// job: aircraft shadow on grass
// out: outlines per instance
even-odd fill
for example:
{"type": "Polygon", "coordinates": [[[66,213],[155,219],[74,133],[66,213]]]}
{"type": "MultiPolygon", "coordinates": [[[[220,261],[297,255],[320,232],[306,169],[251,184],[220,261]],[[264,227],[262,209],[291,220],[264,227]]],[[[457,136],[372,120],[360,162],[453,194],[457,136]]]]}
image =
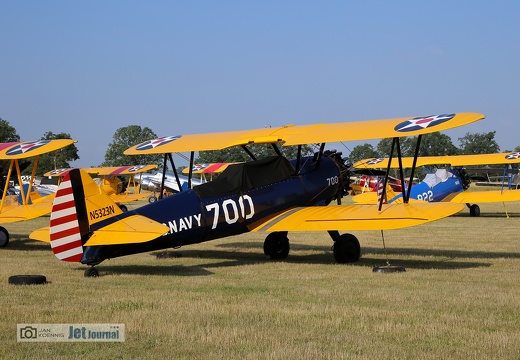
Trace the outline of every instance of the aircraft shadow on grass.
{"type": "Polygon", "coordinates": [[[27,235],[17,234],[11,234],[12,239],[9,244],[9,250],[13,250],[36,251],[44,251],[48,253],[50,245],[39,241],[32,240],[27,238],[27,235]]]}
{"type": "MultiPolygon", "coordinates": [[[[132,275],[161,276],[208,276],[214,274],[210,271],[206,270],[204,266],[194,265],[196,266],[170,265],[161,265],[157,266],[153,265],[134,265],[131,264],[127,265],[114,265],[104,266],[100,276],[113,275],[119,275],[123,274],[132,275]]],[[[78,267],[73,270],[84,271],[85,267],[78,267]]]]}
{"type": "MultiPolygon", "coordinates": [[[[422,249],[411,249],[387,248],[386,254],[394,258],[388,260],[402,266],[417,269],[462,269],[492,266],[490,263],[473,261],[455,261],[452,259],[459,258],[491,259],[507,257],[520,258],[520,254],[510,253],[500,253],[432,250],[422,249]],[[441,258],[432,260],[426,259],[400,259],[399,256],[423,256],[441,258]]],[[[218,268],[232,266],[239,266],[256,264],[266,262],[265,256],[260,251],[256,253],[246,253],[242,251],[210,250],[184,250],[166,251],[150,253],[160,259],[175,258],[193,258],[213,260],[223,260],[219,262],[210,262],[193,266],[204,268],[218,268]]],[[[319,247],[301,244],[291,246],[293,251],[313,250],[317,253],[303,255],[297,254],[284,260],[285,263],[304,264],[335,264],[330,258],[331,247],[323,246],[319,247]]],[[[381,248],[366,248],[364,254],[358,262],[347,266],[361,266],[370,267],[383,265],[386,259],[370,257],[375,254],[384,255],[385,250],[381,248]]],[[[218,245],[222,248],[254,248],[261,249],[262,244],[253,242],[240,242],[218,245]]]]}

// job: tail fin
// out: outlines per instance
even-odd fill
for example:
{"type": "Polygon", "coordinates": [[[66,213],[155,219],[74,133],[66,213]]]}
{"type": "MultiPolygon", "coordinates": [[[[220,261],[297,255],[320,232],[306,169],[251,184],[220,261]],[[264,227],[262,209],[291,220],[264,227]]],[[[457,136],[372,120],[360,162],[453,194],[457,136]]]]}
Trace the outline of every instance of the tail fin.
{"type": "Polygon", "coordinates": [[[88,238],[91,224],[122,213],[118,206],[104,193],[100,189],[87,172],[79,169],[72,169],[64,177],[57,191],[53,204],[50,219],[50,238],[52,251],[58,259],[70,262],[80,262],[83,255],[83,245],[88,238]]]}

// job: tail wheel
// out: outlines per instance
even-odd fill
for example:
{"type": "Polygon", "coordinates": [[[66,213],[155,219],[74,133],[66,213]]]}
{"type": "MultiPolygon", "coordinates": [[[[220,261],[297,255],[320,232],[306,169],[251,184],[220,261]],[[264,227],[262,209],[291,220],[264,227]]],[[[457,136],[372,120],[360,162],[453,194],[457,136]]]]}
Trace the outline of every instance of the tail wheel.
{"type": "Polygon", "coordinates": [[[476,204],[474,204],[470,206],[470,216],[475,217],[481,216],[480,215],[480,209],[478,205],[476,204]]]}
{"type": "Polygon", "coordinates": [[[358,239],[354,235],[350,234],[342,234],[335,242],[333,248],[333,252],[335,260],[339,263],[352,263],[358,261],[361,255],[360,246],[358,239]]]}
{"type": "Polygon", "coordinates": [[[5,228],[0,226],[0,249],[1,247],[5,247],[8,245],[9,241],[9,233],[5,228]]]}
{"type": "Polygon", "coordinates": [[[88,268],[87,268],[84,273],[84,277],[98,277],[99,275],[99,274],[98,270],[94,267],[93,266],[88,268]]]}
{"type": "Polygon", "coordinates": [[[264,242],[264,253],[269,259],[275,260],[286,259],[289,253],[290,249],[289,241],[287,236],[287,232],[274,232],[269,234],[266,238],[264,242]]]}

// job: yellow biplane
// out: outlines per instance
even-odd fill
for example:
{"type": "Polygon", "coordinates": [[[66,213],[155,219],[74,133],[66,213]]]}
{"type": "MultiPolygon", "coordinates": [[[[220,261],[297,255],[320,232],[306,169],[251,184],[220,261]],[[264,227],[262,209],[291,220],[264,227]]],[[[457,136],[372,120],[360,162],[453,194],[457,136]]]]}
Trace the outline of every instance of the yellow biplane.
{"type": "MultiPolygon", "coordinates": [[[[127,211],[127,207],[121,204],[139,200],[148,197],[149,193],[142,193],[140,188],[139,177],[142,173],[154,170],[159,166],[155,165],[127,165],[125,166],[101,167],[84,168],[85,171],[92,175],[97,176],[97,182],[103,192],[107,195],[111,197],[114,202],[118,204],[123,211],[127,211]],[[127,180],[123,179],[128,176],[127,180]]],[[[55,176],[61,178],[72,169],[57,169],[44,174],[44,176],[55,176]]]]}
{"type": "MultiPolygon", "coordinates": [[[[33,188],[36,172],[40,155],[61,149],[76,142],[76,140],[66,139],[55,139],[53,140],[45,140],[18,142],[0,143],[0,160],[8,161],[10,163],[6,174],[2,174],[2,181],[5,181],[2,194],[6,194],[2,198],[0,204],[0,224],[15,222],[36,218],[50,213],[54,197],[54,193],[43,197],[33,188]],[[27,187],[23,186],[20,163],[20,160],[34,157],[31,175],[27,182],[27,187]],[[19,196],[14,199],[7,195],[10,182],[16,180],[20,185],[19,196]]],[[[0,226],[0,247],[5,247],[9,242],[9,233],[4,227],[0,226]]]]}
{"type": "MultiPolygon", "coordinates": [[[[124,155],[164,154],[164,164],[169,159],[174,170],[172,153],[191,152],[190,170],[193,166],[194,152],[224,149],[233,146],[240,146],[252,157],[251,161],[231,165],[214,180],[197,186],[189,186],[178,193],[155,202],[123,213],[108,196],[101,193],[88,174],[80,169],[71,170],[63,180],[58,190],[51,215],[49,237],[53,253],[58,259],[90,265],[84,276],[98,276],[98,271],[94,266],[109,258],[188,245],[248,232],[264,231],[269,233],[264,242],[264,254],[270,259],[285,259],[289,252],[288,231],[327,231],[332,238],[334,259],[340,263],[356,262],[361,254],[359,240],[352,234],[339,234],[340,230],[382,230],[409,227],[444,218],[462,210],[465,205],[452,203],[413,203],[366,205],[341,205],[341,199],[349,187],[349,169],[340,153],[334,150],[325,150],[326,143],[391,137],[395,148],[399,149],[399,138],[406,136],[417,136],[468,124],[485,118],[481,113],[461,113],[422,117],[411,117],[380,120],[280,127],[218,133],[162,137],[139,144],[125,151],[124,155]],[[277,155],[258,159],[247,147],[253,144],[272,144],[277,155]],[[298,156],[291,160],[284,158],[280,146],[298,146],[298,156]],[[303,144],[319,144],[319,150],[312,156],[302,156],[303,144]]],[[[30,236],[43,241],[41,232],[30,236]]]]}
{"type": "MultiPolygon", "coordinates": [[[[431,202],[450,202],[466,204],[470,210],[470,216],[480,216],[480,208],[475,202],[507,202],[520,200],[520,191],[512,190],[509,176],[511,165],[520,163],[520,153],[497,153],[493,154],[458,155],[454,156],[431,156],[415,158],[407,157],[391,159],[386,158],[361,160],[352,166],[357,169],[373,169],[384,168],[388,170],[392,168],[412,168],[416,166],[430,167],[435,165],[436,169],[430,171],[422,181],[397,193],[387,186],[384,191],[389,202],[400,202],[405,198],[431,202]],[[476,191],[468,191],[471,181],[469,174],[470,169],[463,167],[479,165],[504,165],[502,187],[498,190],[476,191]],[[451,168],[446,169],[445,164],[451,168]]],[[[353,198],[356,203],[376,203],[378,199],[377,193],[364,193],[353,198]]]]}

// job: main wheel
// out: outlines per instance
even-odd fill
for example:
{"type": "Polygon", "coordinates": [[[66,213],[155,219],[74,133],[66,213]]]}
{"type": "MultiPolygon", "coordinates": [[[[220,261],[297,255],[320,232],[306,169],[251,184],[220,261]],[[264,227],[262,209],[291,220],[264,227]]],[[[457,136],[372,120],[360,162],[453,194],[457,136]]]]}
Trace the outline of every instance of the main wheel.
{"type": "Polygon", "coordinates": [[[476,204],[474,204],[470,206],[470,216],[476,217],[480,216],[480,209],[478,205],[476,204]]]}
{"type": "Polygon", "coordinates": [[[333,248],[333,252],[335,260],[339,263],[350,263],[358,261],[361,255],[360,246],[358,239],[354,235],[350,234],[342,234],[335,242],[333,248]]]}
{"type": "Polygon", "coordinates": [[[8,245],[9,241],[9,234],[7,230],[4,227],[0,226],[0,247],[5,247],[8,245]]]}
{"type": "Polygon", "coordinates": [[[269,259],[275,260],[286,259],[289,253],[290,249],[289,241],[287,236],[287,232],[274,232],[269,234],[266,238],[264,242],[264,253],[269,259]]]}
{"type": "Polygon", "coordinates": [[[119,208],[124,212],[128,211],[128,209],[126,205],[119,205],[119,208]]]}
{"type": "Polygon", "coordinates": [[[84,277],[98,277],[99,275],[98,271],[94,266],[87,268],[84,273],[84,277]]]}
{"type": "Polygon", "coordinates": [[[157,201],[157,197],[155,195],[151,195],[148,199],[149,203],[153,203],[157,201]]]}

